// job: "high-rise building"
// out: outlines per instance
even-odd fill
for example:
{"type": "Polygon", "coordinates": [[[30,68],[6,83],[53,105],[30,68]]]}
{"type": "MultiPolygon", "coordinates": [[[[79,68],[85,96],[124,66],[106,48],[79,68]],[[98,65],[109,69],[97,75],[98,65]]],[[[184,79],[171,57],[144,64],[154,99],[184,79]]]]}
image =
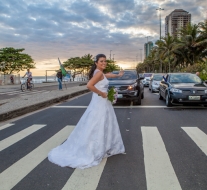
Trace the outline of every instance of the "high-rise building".
{"type": "Polygon", "coordinates": [[[145,58],[148,57],[148,56],[150,52],[153,47],[153,42],[150,41],[144,44],[144,52],[145,58]]]}
{"type": "Polygon", "coordinates": [[[175,9],[170,15],[166,16],[165,21],[165,35],[169,34],[168,33],[172,36],[179,38],[180,37],[179,32],[179,30],[183,27],[184,27],[189,23],[191,22],[191,14],[190,14],[186,11],[182,9],[175,9]]]}

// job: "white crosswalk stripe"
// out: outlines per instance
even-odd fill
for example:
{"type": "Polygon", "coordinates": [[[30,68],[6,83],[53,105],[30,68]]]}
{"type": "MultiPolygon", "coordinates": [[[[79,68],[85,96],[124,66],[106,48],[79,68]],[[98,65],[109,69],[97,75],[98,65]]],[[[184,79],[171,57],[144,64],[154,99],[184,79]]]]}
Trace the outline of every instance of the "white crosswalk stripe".
{"type": "Polygon", "coordinates": [[[29,127],[9,137],[1,141],[0,142],[0,151],[1,151],[8,147],[12,145],[29,135],[42,128],[47,125],[33,125],[29,127]]]}
{"type": "Polygon", "coordinates": [[[17,95],[23,96],[28,95],[40,93],[47,93],[50,91],[44,90],[38,90],[26,91],[22,92],[20,89],[19,91],[15,91],[5,92],[1,92],[0,95],[6,95],[10,96],[17,95]]]}
{"type": "Polygon", "coordinates": [[[75,170],[72,175],[69,179],[65,185],[62,189],[63,190],[76,190],[74,189],[83,190],[96,190],[97,186],[106,163],[107,159],[108,158],[104,158],[101,163],[97,166],[91,168],[83,169],[85,170],[77,169],[75,170]]]}
{"type": "Polygon", "coordinates": [[[7,189],[11,189],[22,179],[47,157],[49,151],[53,148],[61,144],[69,135],[72,131],[74,127],[75,126],[67,126],[61,130],[53,136],[38,147],[21,159],[12,165],[0,174],[0,179],[1,189],[5,190],[7,189]]]}
{"type": "MultiPolygon", "coordinates": [[[[141,131],[143,142],[144,164],[146,179],[147,189],[150,190],[181,190],[181,187],[171,162],[163,140],[156,126],[142,126],[141,131]]],[[[11,189],[15,186],[47,157],[48,154],[51,149],[59,145],[66,140],[71,133],[74,128],[75,127],[71,125],[66,126],[50,138],[44,142],[36,148],[3,171],[0,175],[0,189],[4,190],[11,189]]],[[[97,189],[99,182],[105,166],[107,162],[107,158],[104,158],[101,163],[97,166],[90,168],[82,170],[76,168],[65,184],[62,188],[62,190],[93,190],[97,189]]],[[[36,131],[41,129],[47,125],[44,124],[40,125],[35,124],[5,139],[0,142],[0,151],[12,145],[36,131]]],[[[207,156],[207,135],[197,127],[181,127],[186,133],[207,156]]],[[[11,123],[4,125],[0,127],[0,130],[5,129],[15,124],[11,123]]]]}
{"type": "Polygon", "coordinates": [[[12,123],[8,123],[10,124],[6,124],[2,126],[0,126],[0,130],[2,130],[9,127],[15,125],[12,123]]]}
{"type": "Polygon", "coordinates": [[[158,127],[141,127],[142,135],[143,139],[144,159],[146,176],[147,184],[147,189],[150,190],[167,190],[165,189],[172,190],[181,190],[181,187],[178,180],[173,168],[168,154],[161,136],[157,128],[158,127]]]}
{"type": "Polygon", "coordinates": [[[207,135],[198,128],[196,127],[181,127],[189,136],[197,145],[207,156],[207,135]]]}

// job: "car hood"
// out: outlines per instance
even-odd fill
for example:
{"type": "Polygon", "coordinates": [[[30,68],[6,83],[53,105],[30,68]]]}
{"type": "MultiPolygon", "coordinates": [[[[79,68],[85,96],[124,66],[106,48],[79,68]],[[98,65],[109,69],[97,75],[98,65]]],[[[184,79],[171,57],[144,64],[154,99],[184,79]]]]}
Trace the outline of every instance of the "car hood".
{"type": "Polygon", "coordinates": [[[175,84],[171,83],[172,87],[177,88],[181,88],[183,89],[187,88],[185,89],[190,88],[194,88],[203,89],[207,89],[207,87],[203,84],[189,83],[183,83],[175,84]]]}
{"type": "Polygon", "coordinates": [[[134,79],[132,80],[112,80],[110,81],[109,79],[109,86],[118,85],[130,85],[135,83],[137,81],[134,79]]]}

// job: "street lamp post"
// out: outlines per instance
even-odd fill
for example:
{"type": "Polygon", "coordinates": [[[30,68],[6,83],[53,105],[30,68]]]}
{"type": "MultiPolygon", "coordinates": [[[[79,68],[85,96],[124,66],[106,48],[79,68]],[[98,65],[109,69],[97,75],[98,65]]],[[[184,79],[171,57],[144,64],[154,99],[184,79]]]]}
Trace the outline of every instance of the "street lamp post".
{"type": "Polygon", "coordinates": [[[159,11],[160,24],[160,41],[161,39],[161,11],[165,9],[159,8],[157,9],[155,9],[159,11]]]}
{"type": "Polygon", "coordinates": [[[111,59],[111,54],[112,50],[110,50],[110,61],[111,59]]]}
{"type": "Polygon", "coordinates": [[[140,55],[141,61],[142,63],[142,49],[138,49],[140,50],[140,55]]]}

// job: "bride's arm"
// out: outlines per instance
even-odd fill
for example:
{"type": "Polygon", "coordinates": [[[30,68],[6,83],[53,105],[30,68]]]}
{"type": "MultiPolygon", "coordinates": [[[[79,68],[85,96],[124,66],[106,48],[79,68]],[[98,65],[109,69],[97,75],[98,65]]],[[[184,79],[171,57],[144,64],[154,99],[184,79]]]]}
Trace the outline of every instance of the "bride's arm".
{"type": "Polygon", "coordinates": [[[99,82],[99,81],[103,79],[103,77],[104,77],[102,72],[98,71],[100,72],[98,72],[91,78],[87,84],[87,88],[93,92],[94,92],[103,97],[104,98],[108,97],[107,96],[107,93],[101,91],[97,89],[94,85],[99,82]]]}
{"type": "Polygon", "coordinates": [[[113,78],[122,77],[124,73],[124,71],[120,71],[119,74],[107,73],[105,74],[106,78],[113,78]]]}

